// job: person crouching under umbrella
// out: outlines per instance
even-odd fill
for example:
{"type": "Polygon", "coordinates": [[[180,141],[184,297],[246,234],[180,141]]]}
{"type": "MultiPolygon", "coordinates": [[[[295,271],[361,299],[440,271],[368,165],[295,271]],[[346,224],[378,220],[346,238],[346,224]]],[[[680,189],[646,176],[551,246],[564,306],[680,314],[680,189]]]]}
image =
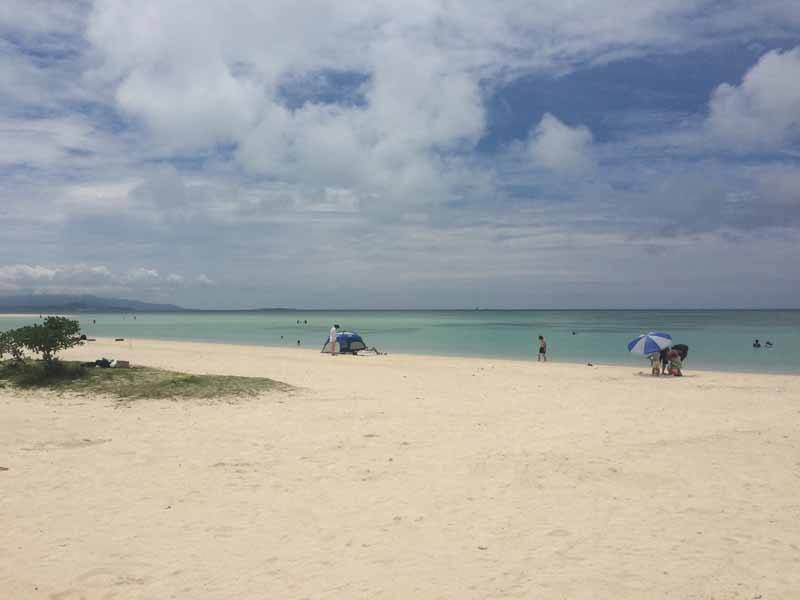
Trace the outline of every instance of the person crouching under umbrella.
{"type": "Polygon", "coordinates": [[[682,376],[682,370],[681,372],[682,363],[680,355],[677,350],[671,349],[668,354],[669,362],[669,374],[673,376],[682,376]]]}

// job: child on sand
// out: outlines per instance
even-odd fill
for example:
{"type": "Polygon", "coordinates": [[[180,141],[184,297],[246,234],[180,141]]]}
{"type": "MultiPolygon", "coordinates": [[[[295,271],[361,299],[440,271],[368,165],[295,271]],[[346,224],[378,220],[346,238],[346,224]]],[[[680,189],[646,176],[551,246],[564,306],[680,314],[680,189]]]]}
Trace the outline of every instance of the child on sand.
{"type": "Polygon", "coordinates": [[[649,355],[649,359],[651,364],[651,372],[653,376],[660,376],[661,372],[661,358],[660,353],[653,353],[649,355]]]}

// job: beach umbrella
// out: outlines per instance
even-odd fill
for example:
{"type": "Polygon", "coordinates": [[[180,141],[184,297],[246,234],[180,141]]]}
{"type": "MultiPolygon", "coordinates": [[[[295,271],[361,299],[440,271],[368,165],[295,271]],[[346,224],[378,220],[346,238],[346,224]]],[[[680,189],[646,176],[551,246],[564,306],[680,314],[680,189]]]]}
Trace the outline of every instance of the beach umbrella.
{"type": "Polygon", "coordinates": [[[649,333],[641,335],[628,343],[628,348],[630,352],[646,355],[657,353],[666,348],[669,348],[672,344],[672,339],[670,335],[662,332],[649,332],[649,333]]]}

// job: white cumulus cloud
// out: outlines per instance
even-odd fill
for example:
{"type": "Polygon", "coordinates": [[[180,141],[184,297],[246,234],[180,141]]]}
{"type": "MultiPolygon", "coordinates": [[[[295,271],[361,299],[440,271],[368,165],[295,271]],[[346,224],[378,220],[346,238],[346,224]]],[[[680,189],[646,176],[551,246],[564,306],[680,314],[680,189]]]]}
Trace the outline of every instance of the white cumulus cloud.
{"type": "Polygon", "coordinates": [[[114,275],[106,266],[82,264],[52,266],[20,264],[9,265],[0,266],[0,289],[11,291],[32,286],[39,288],[56,287],[77,287],[87,285],[100,285],[113,281],[114,275]]]}
{"type": "Polygon", "coordinates": [[[786,52],[774,51],[765,54],[744,76],[740,85],[721,84],[713,93],[709,105],[710,111],[707,124],[713,134],[723,142],[740,145],[747,149],[754,147],[768,148],[780,146],[790,141],[800,139],[800,46],[786,52]]]}
{"type": "Polygon", "coordinates": [[[585,126],[581,125],[570,127],[551,114],[547,113],[542,118],[538,125],[531,133],[528,144],[528,151],[534,164],[546,169],[573,173],[589,170],[594,164],[591,151],[593,137],[591,131],[585,126]]]}
{"type": "Polygon", "coordinates": [[[187,286],[205,286],[214,285],[213,281],[203,274],[191,280],[179,273],[160,274],[156,268],[138,267],[125,270],[119,269],[113,270],[106,266],[79,263],[56,265],[26,264],[0,265],[0,291],[13,293],[30,289],[47,292],[92,293],[129,293],[150,292],[187,286]]]}

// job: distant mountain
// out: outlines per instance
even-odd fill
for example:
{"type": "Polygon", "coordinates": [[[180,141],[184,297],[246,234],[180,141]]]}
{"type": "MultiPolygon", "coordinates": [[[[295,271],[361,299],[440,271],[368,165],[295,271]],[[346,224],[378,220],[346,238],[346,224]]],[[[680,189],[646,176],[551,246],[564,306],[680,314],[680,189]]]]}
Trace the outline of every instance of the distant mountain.
{"type": "Polygon", "coordinates": [[[125,299],[103,298],[91,295],[30,294],[25,295],[0,296],[0,312],[143,312],[162,312],[183,311],[184,309],[178,306],[169,304],[157,304],[125,299]]]}

